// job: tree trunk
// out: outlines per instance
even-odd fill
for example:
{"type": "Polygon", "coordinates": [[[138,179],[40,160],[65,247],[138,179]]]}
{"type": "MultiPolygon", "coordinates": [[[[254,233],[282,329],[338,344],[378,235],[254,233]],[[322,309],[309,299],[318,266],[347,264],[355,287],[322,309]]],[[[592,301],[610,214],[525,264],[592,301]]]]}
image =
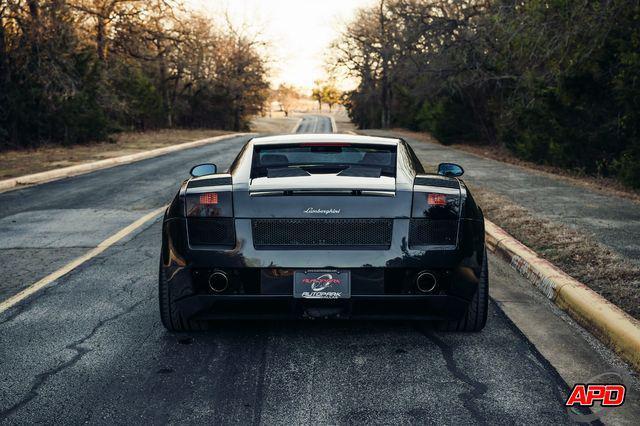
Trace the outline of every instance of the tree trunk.
{"type": "Polygon", "coordinates": [[[102,16],[97,16],[96,37],[97,55],[100,61],[100,62],[104,62],[106,58],[106,42],[105,38],[106,27],[105,20],[102,16]]]}
{"type": "Polygon", "coordinates": [[[7,86],[4,85],[8,83],[9,72],[8,74],[8,64],[6,51],[5,36],[4,17],[0,15],[0,87],[4,88],[0,91],[0,95],[6,93],[7,86]]]}
{"type": "Polygon", "coordinates": [[[28,0],[28,6],[30,15],[33,21],[35,22],[39,21],[40,12],[39,1],[37,0],[28,0]]]}
{"type": "Polygon", "coordinates": [[[164,112],[165,112],[165,124],[168,128],[172,128],[173,126],[172,108],[169,104],[170,102],[168,93],[167,80],[167,74],[166,65],[162,53],[159,57],[159,70],[160,76],[161,94],[164,112]]]}
{"type": "Polygon", "coordinates": [[[381,0],[379,8],[380,29],[381,57],[382,66],[381,91],[381,105],[382,109],[381,114],[381,128],[390,128],[390,99],[391,95],[389,77],[389,56],[386,37],[386,19],[384,13],[385,0],[381,0]]]}
{"type": "MultiPolygon", "coordinates": [[[[235,109],[234,110],[234,126],[233,130],[236,131],[240,131],[241,119],[241,109],[240,105],[236,105],[235,109]]],[[[237,99],[236,102],[238,101],[237,99]]]]}

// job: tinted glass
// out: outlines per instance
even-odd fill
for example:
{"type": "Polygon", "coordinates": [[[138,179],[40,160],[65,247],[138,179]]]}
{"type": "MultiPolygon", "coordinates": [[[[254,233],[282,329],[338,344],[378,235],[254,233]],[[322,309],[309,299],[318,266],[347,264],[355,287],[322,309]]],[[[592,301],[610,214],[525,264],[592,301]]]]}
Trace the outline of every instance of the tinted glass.
{"type": "Polygon", "coordinates": [[[455,176],[453,177],[461,176],[465,173],[461,166],[451,163],[441,163],[438,168],[438,174],[446,176],[455,176]]]}
{"type": "Polygon", "coordinates": [[[255,148],[253,159],[252,177],[268,176],[270,170],[279,169],[302,169],[309,174],[338,173],[347,169],[367,169],[379,171],[379,175],[395,176],[396,162],[396,146],[390,145],[308,144],[288,145],[260,146],[255,148]]]}

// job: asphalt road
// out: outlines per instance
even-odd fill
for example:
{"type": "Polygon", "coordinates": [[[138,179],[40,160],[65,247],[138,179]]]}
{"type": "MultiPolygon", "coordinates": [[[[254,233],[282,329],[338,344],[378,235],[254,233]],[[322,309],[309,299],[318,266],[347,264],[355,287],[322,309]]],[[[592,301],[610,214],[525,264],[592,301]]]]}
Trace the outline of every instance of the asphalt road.
{"type": "MultiPolygon", "coordinates": [[[[424,325],[401,322],[274,322],[223,324],[214,332],[172,335],[160,325],[157,303],[157,271],[161,227],[158,219],[0,316],[0,424],[48,423],[96,423],[103,424],[164,423],[336,424],[341,423],[502,423],[569,424],[563,405],[567,390],[563,380],[492,301],[487,328],[480,334],[438,333],[424,325]]],[[[235,138],[207,146],[0,195],[0,301],[68,262],[142,215],[168,202],[193,163],[212,161],[225,169],[247,138],[235,138]]],[[[491,274],[492,282],[522,279],[505,271],[491,274]]]]}
{"type": "Polygon", "coordinates": [[[304,115],[297,129],[297,133],[332,133],[333,131],[330,117],[325,116],[315,115],[304,115]]]}

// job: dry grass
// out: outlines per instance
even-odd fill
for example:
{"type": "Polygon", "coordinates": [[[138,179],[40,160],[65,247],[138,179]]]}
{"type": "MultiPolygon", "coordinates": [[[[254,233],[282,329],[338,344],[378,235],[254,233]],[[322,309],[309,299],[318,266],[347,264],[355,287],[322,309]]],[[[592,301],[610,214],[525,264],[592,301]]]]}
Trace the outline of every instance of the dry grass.
{"type": "Polygon", "coordinates": [[[504,229],[521,242],[577,280],[583,283],[636,318],[640,319],[640,268],[626,260],[607,247],[599,243],[591,235],[545,219],[537,218],[534,213],[514,203],[507,198],[478,187],[471,187],[478,204],[482,207],[486,217],[504,229]]]}
{"type": "Polygon", "coordinates": [[[143,132],[127,132],[116,135],[113,142],[104,142],[66,147],[62,146],[48,146],[30,150],[17,150],[0,152],[0,179],[5,179],[93,161],[125,155],[181,143],[207,138],[224,134],[229,132],[215,130],[197,129],[191,130],[179,129],[143,132]]]}
{"type": "MultiPolygon", "coordinates": [[[[520,159],[514,156],[510,151],[503,147],[497,146],[485,146],[461,143],[452,145],[453,148],[462,150],[478,156],[503,162],[516,165],[537,172],[553,175],[554,178],[560,178],[576,185],[611,195],[623,197],[640,203],[640,191],[625,186],[615,179],[587,175],[583,174],[576,170],[569,170],[558,167],[537,164],[520,159]]],[[[427,133],[409,131],[404,129],[393,129],[394,133],[422,141],[439,144],[439,141],[427,133]]]]}

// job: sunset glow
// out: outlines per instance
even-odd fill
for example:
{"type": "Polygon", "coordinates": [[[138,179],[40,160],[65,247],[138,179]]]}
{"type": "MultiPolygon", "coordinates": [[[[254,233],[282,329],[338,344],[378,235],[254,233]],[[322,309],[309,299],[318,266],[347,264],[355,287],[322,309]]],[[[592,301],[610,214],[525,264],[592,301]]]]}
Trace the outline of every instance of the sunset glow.
{"type": "MultiPolygon", "coordinates": [[[[358,8],[370,4],[372,0],[268,0],[215,0],[211,1],[201,0],[190,0],[189,5],[204,12],[213,19],[224,21],[224,14],[227,10],[230,18],[235,26],[246,26],[248,31],[260,33],[262,38],[270,44],[269,55],[273,61],[272,66],[272,83],[277,86],[281,82],[307,89],[312,88],[314,80],[325,78],[324,64],[327,48],[334,39],[339,36],[342,27],[353,15],[358,8]]],[[[345,88],[353,84],[345,80],[341,85],[345,88]]]]}

